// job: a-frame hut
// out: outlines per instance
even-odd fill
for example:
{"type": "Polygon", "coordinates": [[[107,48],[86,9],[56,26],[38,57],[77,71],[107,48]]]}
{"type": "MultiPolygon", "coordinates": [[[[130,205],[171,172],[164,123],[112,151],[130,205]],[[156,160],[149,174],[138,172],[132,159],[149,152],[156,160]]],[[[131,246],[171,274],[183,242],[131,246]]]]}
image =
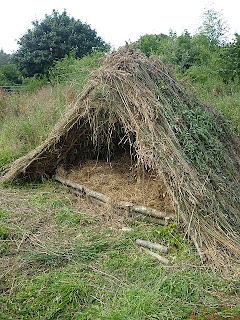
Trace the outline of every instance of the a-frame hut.
{"type": "Polygon", "coordinates": [[[171,69],[164,65],[158,57],[148,58],[141,53],[130,49],[124,49],[113,53],[103,59],[101,67],[91,74],[88,84],[79,97],[69,108],[63,119],[55,127],[46,141],[30,153],[14,162],[3,178],[4,181],[13,181],[17,179],[32,180],[52,177],[60,165],[68,167],[87,159],[112,159],[127,150],[137,159],[137,163],[154,172],[164,180],[173,201],[176,214],[180,218],[198,249],[217,263],[223,262],[226,256],[238,260],[240,256],[240,142],[223,116],[213,108],[198,100],[174,75],[171,69]]]}

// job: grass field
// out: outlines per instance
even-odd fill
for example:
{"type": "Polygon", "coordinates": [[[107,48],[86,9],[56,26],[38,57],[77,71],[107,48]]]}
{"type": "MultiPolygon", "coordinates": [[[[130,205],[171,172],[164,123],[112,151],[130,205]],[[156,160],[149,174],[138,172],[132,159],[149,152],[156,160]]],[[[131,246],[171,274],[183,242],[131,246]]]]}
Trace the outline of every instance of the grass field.
{"type": "Polygon", "coordinates": [[[16,186],[0,187],[0,237],[1,241],[0,310],[0,319],[112,319],[116,320],[147,319],[240,319],[240,282],[238,273],[222,275],[206,265],[202,265],[194,249],[179,228],[174,224],[165,227],[143,222],[137,222],[104,209],[94,207],[85,200],[74,196],[64,187],[52,181],[39,184],[28,184],[16,186]],[[173,261],[172,266],[166,267],[137,247],[134,241],[138,238],[164,244],[170,246],[170,256],[173,261]],[[123,227],[128,227],[129,231],[122,230],[123,227]]]}
{"type": "MultiPolygon", "coordinates": [[[[180,227],[174,223],[168,226],[161,226],[139,221],[135,221],[108,210],[91,205],[88,201],[75,197],[63,186],[52,181],[36,184],[29,184],[0,186],[0,320],[31,319],[127,320],[170,319],[219,319],[240,319],[240,269],[226,273],[215,270],[206,263],[202,264],[194,248],[180,227]],[[136,246],[135,241],[139,238],[167,245],[170,249],[170,257],[173,262],[172,266],[164,266],[136,246]]],[[[98,55],[92,62],[91,58],[76,62],[71,69],[71,75],[67,73],[69,67],[62,62],[56,70],[56,78],[65,75],[64,83],[44,87],[35,92],[0,97],[0,174],[13,161],[34,148],[47,137],[53,126],[62,116],[65,110],[75,99],[79,89],[84,85],[88,74],[97,64],[98,55]],[[74,76],[73,85],[67,81],[74,76]],[[76,64],[80,64],[81,73],[76,64]]],[[[217,88],[217,84],[199,85],[195,89],[199,97],[215,106],[240,129],[239,86],[217,88]]]]}

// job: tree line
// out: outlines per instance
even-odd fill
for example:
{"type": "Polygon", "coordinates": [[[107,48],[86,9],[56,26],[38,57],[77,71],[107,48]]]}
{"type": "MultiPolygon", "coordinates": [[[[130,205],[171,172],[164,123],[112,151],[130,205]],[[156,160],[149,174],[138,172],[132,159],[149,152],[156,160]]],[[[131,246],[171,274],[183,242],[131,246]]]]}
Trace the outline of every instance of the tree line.
{"type": "MultiPolygon", "coordinates": [[[[13,85],[23,83],[32,78],[44,78],[48,79],[52,69],[57,62],[62,59],[68,57],[78,59],[95,51],[105,51],[110,49],[110,46],[88,25],[69,16],[65,10],[61,14],[54,9],[51,15],[46,15],[42,21],[36,21],[32,22],[32,29],[28,30],[18,41],[19,48],[13,55],[9,55],[0,49],[0,85],[13,85]]],[[[233,40],[229,41],[227,37],[228,27],[221,14],[213,9],[206,9],[203,16],[203,21],[197,32],[192,35],[186,29],[179,37],[175,32],[171,31],[167,34],[148,35],[142,36],[135,46],[149,56],[153,54],[161,57],[165,63],[172,64],[179,76],[189,76],[193,81],[204,82],[210,76],[221,78],[224,82],[235,81],[239,81],[240,75],[240,35],[236,33],[233,40]]]]}
{"type": "Polygon", "coordinates": [[[240,35],[236,33],[231,41],[228,40],[228,26],[221,14],[213,9],[206,9],[204,13],[204,18],[202,24],[196,33],[192,35],[186,30],[179,36],[171,30],[168,35],[164,34],[152,35],[146,35],[140,38],[138,42],[137,47],[147,55],[158,55],[167,63],[173,65],[177,73],[181,76],[185,75],[190,77],[192,81],[204,82],[209,76],[221,78],[225,82],[239,80],[240,76],[240,35]]]}

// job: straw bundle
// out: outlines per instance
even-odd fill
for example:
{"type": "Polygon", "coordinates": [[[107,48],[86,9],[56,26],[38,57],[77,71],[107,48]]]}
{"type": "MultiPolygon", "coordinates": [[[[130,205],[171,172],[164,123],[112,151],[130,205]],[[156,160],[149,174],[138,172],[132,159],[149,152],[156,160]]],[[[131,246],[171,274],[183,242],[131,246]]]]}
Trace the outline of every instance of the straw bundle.
{"type": "Polygon", "coordinates": [[[185,224],[188,233],[198,249],[199,253],[206,255],[217,264],[223,264],[226,256],[238,260],[240,255],[240,141],[231,131],[229,124],[215,109],[202,103],[177,80],[171,70],[163,64],[159,58],[153,57],[148,58],[140,53],[127,48],[111,54],[102,61],[102,66],[91,75],[88,85],[62,120],[57,124],[47,140],[32,152],[16,161],[2,180],[24,179],[29,180],[52,176],[60,164],[70,165],[85,159],[109,159],[117,157],[121,148],[127,150],[137,158],[138,163],[164,177],[165,181],[175,205],[176,212],[185,224]]]}

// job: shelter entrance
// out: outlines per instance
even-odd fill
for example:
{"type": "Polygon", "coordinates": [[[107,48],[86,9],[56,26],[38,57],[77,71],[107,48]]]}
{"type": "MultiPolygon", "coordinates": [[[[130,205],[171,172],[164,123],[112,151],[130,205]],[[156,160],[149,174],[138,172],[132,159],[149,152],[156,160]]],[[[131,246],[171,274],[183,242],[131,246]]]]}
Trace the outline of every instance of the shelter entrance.
{"type": "Polygon", "coordinates": [[[171,198],[164,182],[156,173],[151,170],[147,170],[142,166],[137,164],[135,157],[122,149],[117,152],[111,161],[108,161],[102,158],[98,159],[97,158],[87,159],[76,162],[71,168],[65,169],[61,166],[57,171],[57,175],[64,177],[72,182],[81,184],[92,190],[103,194],[110,198],[113,203],[116,201],[125,201],[144,206],[150,207],[166,213],[166,215],[175,213],[174,211],[171,198]]]}

